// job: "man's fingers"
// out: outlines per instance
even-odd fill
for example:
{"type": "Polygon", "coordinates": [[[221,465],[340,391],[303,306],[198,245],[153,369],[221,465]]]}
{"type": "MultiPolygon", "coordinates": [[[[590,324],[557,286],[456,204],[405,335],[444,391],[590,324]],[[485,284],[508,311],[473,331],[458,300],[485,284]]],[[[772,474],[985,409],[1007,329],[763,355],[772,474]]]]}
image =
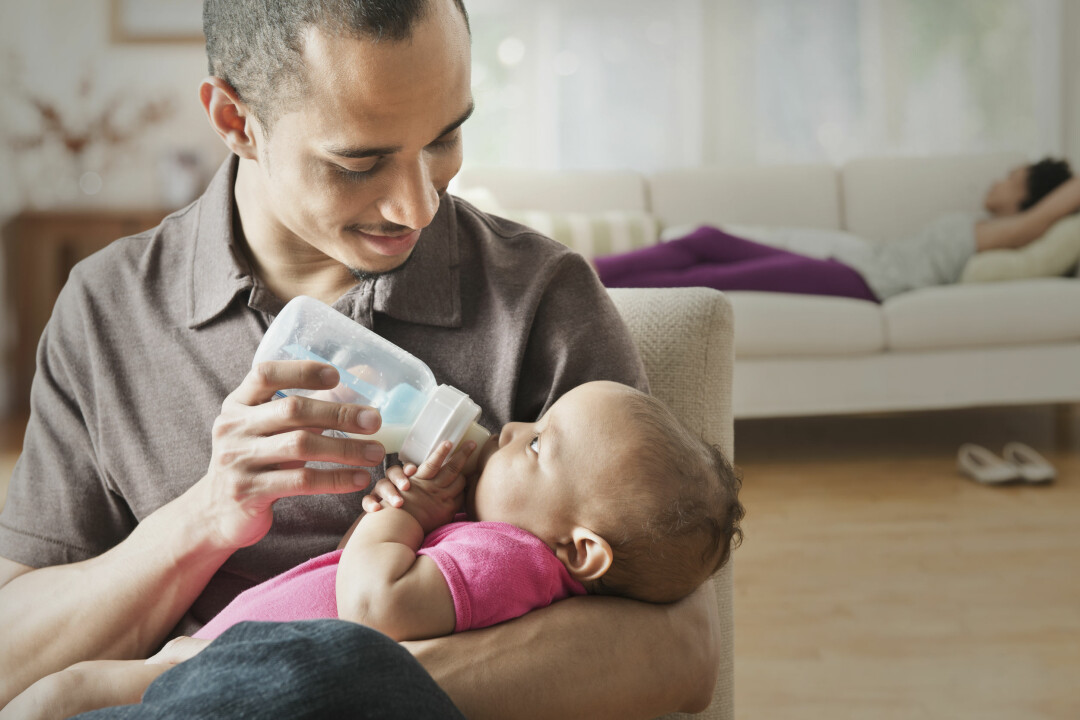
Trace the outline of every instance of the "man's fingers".
{"type": "Polygon", "coordinates": [[[184,636],[180,636],[170,641],[156,654],[146,660],[144,664],[177,664],[193,657],[204,649],[211,641],[207,639],[200,639],[184,636]]]}
{"type": "Polygon", "coordinates": [[[358,467],[368,467],[381,463],[386,454],[381,443],[360,440],[349,437],[336,437],[321,435],[303,431],[294,431],[255,440],[253,456],[258,458],[258,463],[264,467],[275,465],[279,466],[299,462],[326,462],[358,467]]]}
{"type": "Polygon", "coordinates": [[[322,468],[302,467],[297,469],[272,471],[259,474],[254,480],[256,491],[260,494],[274,499],[292,496],[326,494],[339,494],[361,491],[371,484],[371,476],[368,471],[345,468],[322,468]]]}
{"type": "Polygon", "coordinates": [[[294,429],[322,430],[331,429],[357,434],[370,434],[379,429],[381,422],[379,412],[372,408],[359,405],[333,402],[293,395],[271,402],[267,402],[246,413],[246,431],[256,435],[270,435],[294,429]]]}
{"type": "Polygon", "coordinates": [[[306,361],[272,361],[260,363],[250,370],[240,385],[229,397],[236,402],[247,405],[255,405],[267,402],[279,391],[290,389],[327,390],[336,386],[339,381],[339,375],[336,369],[328,364],[306,361]]]}

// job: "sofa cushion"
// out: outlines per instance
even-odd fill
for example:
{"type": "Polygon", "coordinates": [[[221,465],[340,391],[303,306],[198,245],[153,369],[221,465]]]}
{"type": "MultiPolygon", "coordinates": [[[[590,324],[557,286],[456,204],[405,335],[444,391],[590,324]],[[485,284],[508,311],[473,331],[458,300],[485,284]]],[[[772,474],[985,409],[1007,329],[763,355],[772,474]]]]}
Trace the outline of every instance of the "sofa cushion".
{"type": "Polygon", "coordinates": [[[882,351],[886,345],[880,307],[877,303],[845,298],[776,293],[739,291],[726,293],[735,313],[735,351],[737,357],[790,356],[832,356],[874,353],[882,351]]]}
{"type": "Polygon", "coordinates": [[[619,211],[587,213],[553,212],[526,210],[504,210],[495,211],[495,214],[531,228],[567,246],[588,258],[620,253],[656,244],[659,237],[659,224],[653,215],[643,212],[619,211]]]}
{"type": "Polygon", "coordinates": [[[463,197],[476,188],[486,189],[502,209],[538,209],[563,212],[628,211],[644,212],[649,208],[645,176],[631,171],[550,171],[526,169],[486,167],[464,168],[455,178],[451,186],[452,193],[463,197]]]}
{"type": "Polygon", "coordinates": [[[994,282],[1043,277],[1061,276],[1073,268],[1080,256],[1080,215],[1071,215],[1054,224],[1042,237],[1022,248],[1013,250],[999,250],[977,253],[968,261],[959,282],[994,282]]]}
{"type": "Polygon", "coordinates": [[[753,225],[779,225],[793,227],[840,229],[841,205],[837,170],[830,165],[804,165],[731,169],[709,168],[690,168],[661,172],[652,177],[649,185],[652,211],[664,226],[705,224],[720,227],[730,223],[753,225]]]}
{"type": "Polygon", "coordinates": [[[957,285],[927,288],[890,298],[883,306],[888,348],[894,351],[903,351],[1066,342],[1080,340],[1080,282],[1066,278],[1046,278],[1003,283],[957,285]]]}

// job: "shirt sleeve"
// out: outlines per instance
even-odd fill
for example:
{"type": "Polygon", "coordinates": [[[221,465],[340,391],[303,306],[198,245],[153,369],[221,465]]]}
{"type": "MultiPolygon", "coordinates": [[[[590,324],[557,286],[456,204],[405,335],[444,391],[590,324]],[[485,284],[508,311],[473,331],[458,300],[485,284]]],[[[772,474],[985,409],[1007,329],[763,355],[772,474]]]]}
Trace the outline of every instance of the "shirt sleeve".
{"type": "Polygon", "coordinates": [[[633,339],[606,290],[587,261],[577,253],[566,253],[560,261],[539,302],[526,348],[515,405],[515,419],[538,418],[560,397],[574,387],[589,381],[608,380],[622,383],[648,392],[648,384],[643,363],[633,339]]]}
{"type": "Polygon", "coordinates": [[[492,522],[465,522],[444,526],[428,537],[418,554],[430,556],[446,579],[454,601],[456,618],[455,632],[482,628],[511,619],[575,594],[584,594],[585,588],[572,578],[553,552],[537,537],[512,525],[492,522]]]}
{"type": "Polygon", "coordinates": [[[31,390],[31,411],[22,450],[10,482],[8,493],[0,518],[0,556],[35,568],[75,562],[99,555],[125,538],[135,526],[135,519],[123,498],[114,490],[100,467],[97,444],[92,365],[94,353],[90,338],[96,326],[91,313],[93,304],[74,273],[60,294],[37,351],[37,367],[31,390]]]}

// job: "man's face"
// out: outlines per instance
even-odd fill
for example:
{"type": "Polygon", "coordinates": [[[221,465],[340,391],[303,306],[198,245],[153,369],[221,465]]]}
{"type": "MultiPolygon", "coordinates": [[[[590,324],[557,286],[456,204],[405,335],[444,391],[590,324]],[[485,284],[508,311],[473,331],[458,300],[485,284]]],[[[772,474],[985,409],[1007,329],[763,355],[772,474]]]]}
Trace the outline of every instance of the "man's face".
{"type": "Polygon", "coordinates": [[[1004,178],[994,183],[988,191],[984,201],[985,209],[994,216],[1005,216],[1019,213],[1021,205],[1027,197],[1028,193],[1027,181],[1029,172],[1027,166],[1021,166],[1014,169],[1004,178]]]}
{"type": "Polygon", "coordinates": [[[282,113],[259,146],[258,177],[261,214],[281,249],[293,261],[321,265],[333,260],[355,270],[374,273],[389,271],[406,262],[423,228],[432,221],[449,181],[459,171],[462,159],[461,124],[472,110],[469,38],[464,19],[450,0],[434,0],[429,15],[415,26],[412,37],[400,43],[334,36],[311,27],[305,35],[303,59],[305,66],[300,102],[282,113]]]}
{"type": "Polygon", "coordinates": [[[578,524],[596,531],[600,520],[618,512],[611,505],[611,497],[629,498],[631,489],[624,487],[628,462],[633,464],[639,440],[626,401],[631,390],[616,383],[592,382],[575,388],[558,400],[537,423],[509,423],[485,445],[478,449],[480,476],[469,482],[466,491],[466,509],[471,519],[512,523],[552,544],[578,524]]]}

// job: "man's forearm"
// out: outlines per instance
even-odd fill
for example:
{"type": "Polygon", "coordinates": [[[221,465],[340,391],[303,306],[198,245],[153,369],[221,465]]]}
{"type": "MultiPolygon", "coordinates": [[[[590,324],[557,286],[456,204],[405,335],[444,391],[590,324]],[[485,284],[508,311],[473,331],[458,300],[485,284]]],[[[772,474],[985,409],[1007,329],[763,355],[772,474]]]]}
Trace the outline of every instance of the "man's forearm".
{"type": "Polygon", "coordinates": [[[710,583],[689,598],[669,607],[613,598],[589,597],[571,599],[492,628],[406,645],[469,718],[649,718],[675,711],[700,711],[708,705],[718,670],[720,643],[731,639],[720,637],[715,595],[710,583]]]}
{"type": "Polygon", "coordinates": [[[83,660],[144,657],[155,649],[184,614],[231,551],[213,548],[195,521],[184,496],[163,507],[142,522],[126,540],[99,557],[79,563],[38,569],[17,577],[0,589],[0,706],[40,678],[83,660]]]}

